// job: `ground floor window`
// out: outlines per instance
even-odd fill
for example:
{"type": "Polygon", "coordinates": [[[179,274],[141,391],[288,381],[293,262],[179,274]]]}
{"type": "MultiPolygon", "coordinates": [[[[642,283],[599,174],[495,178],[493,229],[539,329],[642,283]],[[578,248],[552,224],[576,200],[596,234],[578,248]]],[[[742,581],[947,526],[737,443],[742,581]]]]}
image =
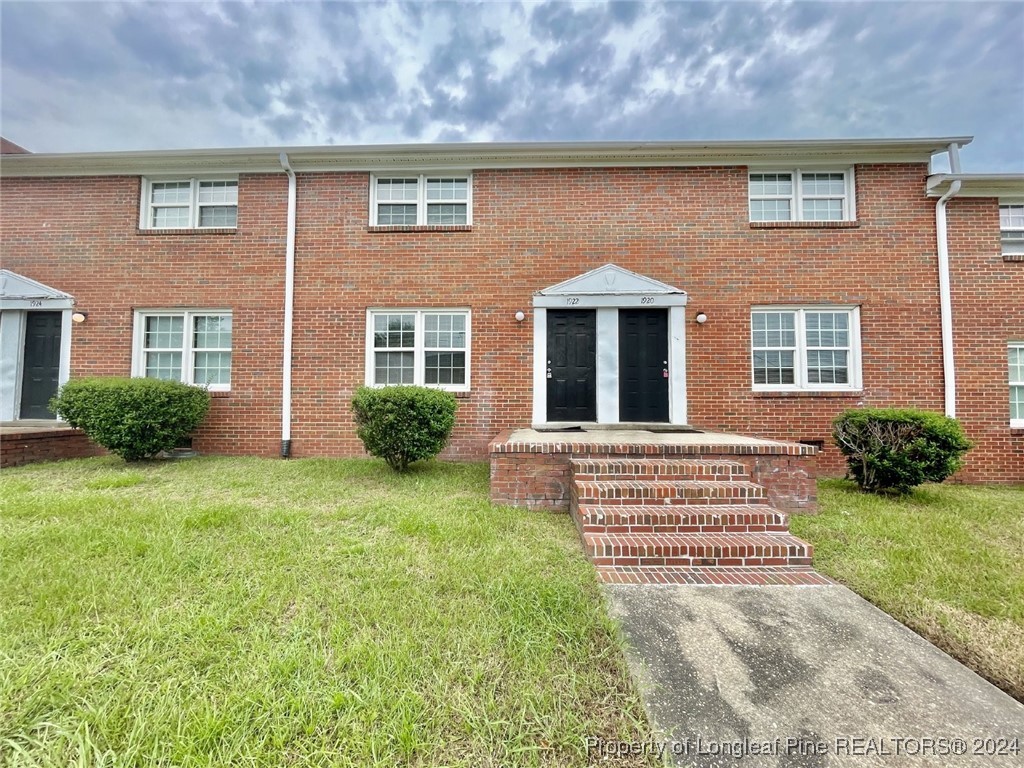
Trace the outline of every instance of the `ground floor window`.
{"type": "Polygon", "coordinates": [[[436,387],[456,391],[467,391],[469,387],[470,347],[470,311],[463,309],[412,310],[397,309],[393,310],[370,310],[368,317],[367,340],[367,384],[377,386],[400,384],[412,384],[436,387]]]}
{"type": "Polygon", "coordinates": [[[1009,344],[1009,374],[1010,414],[1011,426],[1015,428],[1024,428],[1024,342],[1009,344]]]}
{"type": "Polygon", "coordinates": [[[205,386],[214,391],[230,390],[232,349],[232,316],[229,311],[211,310],[148,310],[135,313],[135,347],[133,359],[133,374],[142,377],[181,381],[185,383],[205,386]]]}
{"type": "Polygon", "coordinates": [[[751,314],[751,342],[752,382],[754,390],[854,390],[860,388],[859,310],[855,307],[754,307],[751,314]]]}

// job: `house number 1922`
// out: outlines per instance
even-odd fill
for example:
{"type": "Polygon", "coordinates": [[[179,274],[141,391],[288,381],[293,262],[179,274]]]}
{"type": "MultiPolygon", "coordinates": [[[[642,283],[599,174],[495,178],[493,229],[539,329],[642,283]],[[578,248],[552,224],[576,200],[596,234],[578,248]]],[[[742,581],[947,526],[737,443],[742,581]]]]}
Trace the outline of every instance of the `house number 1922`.
{"type": "Polygon", "coordinates": [[[577,297],[567,297],[566,301],[567,305],[575,305],[579,304],[579,298],[577,297]]]}

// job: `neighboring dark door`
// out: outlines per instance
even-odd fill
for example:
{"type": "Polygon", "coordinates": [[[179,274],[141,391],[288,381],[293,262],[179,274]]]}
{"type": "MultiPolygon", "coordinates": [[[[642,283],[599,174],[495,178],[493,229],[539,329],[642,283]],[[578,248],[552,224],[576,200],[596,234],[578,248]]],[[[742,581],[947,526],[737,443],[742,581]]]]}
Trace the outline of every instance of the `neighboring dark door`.
{"type": "Polygon", "coordinates": [[[52,419],[55,415],[49,410],[48,403],[57,392],[58,386],[62,316],[61,312],[30,312],[26,313],[26,329],[23,362],[23,372],[20,415],[20,419],[52,419]]]}
{"type": "Polygon", "coordinates": [[[547,361],[547,421],[596,421],[596,312],[592,310],[548,310],[547,361]]]}
{"type": "Polygon", "coordinates": [[[623,422],[667,422],[669,418],[668,387],[668,312],[663,309],[619,309],[619,356],[620,364],[619,379],[620,385],[619,420],[623,422]]]}

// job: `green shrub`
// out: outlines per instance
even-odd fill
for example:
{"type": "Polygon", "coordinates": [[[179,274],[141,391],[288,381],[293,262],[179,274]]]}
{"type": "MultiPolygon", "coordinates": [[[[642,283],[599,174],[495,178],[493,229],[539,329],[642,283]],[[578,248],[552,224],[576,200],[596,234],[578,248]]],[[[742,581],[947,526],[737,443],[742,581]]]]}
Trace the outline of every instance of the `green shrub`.
{"type": "Polygon", "coordinates": [[[205,389],[171,381],[141,378],[82,378],[66,382],[49,406],[72,426],[82,429],[91,440],[130,462],[152,457],[161,451],[174,449],[202,422],[209,408],[210,396],[205,389]]]}
{"type": "Polygon", "coordinates": [[[352,401],[358,436],[370,454],[384,459],[394,470],[402,472],[414,461],[431,458],[440,452],[448,441],[453,427],[457,403],[455,397],[449,392],[417,386],[390,386],[382,388],[361,387],[355,394],[352,401]]]}
{"type": "Polygon", "coordinates": [[[937,413],[912,409],[855,409],[845,411],[833,421],[833,437],[847,460],[850,475],[866,492],[893,491],[903,493],[924,482],[941,482],[960,468],[963,455],[972,446],[956,420],[937,413]]]}

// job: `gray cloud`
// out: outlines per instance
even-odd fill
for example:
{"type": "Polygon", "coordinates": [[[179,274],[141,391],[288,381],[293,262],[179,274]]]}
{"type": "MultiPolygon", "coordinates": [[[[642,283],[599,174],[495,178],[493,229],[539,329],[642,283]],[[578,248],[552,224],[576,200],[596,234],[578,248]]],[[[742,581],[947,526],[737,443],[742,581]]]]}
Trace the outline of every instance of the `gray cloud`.
{"type": "Polygon", "coordinates": [[[4,85],[0,110],[5,135],[38,151],[399,141],[783,138],[976,134],[977,141],[965,153],[965,168],[975,171],[1024,170],[1024,5],[1012,3],[575,3],[241,4],[111,4],[3,2],[0,59],[4,85]]]}

